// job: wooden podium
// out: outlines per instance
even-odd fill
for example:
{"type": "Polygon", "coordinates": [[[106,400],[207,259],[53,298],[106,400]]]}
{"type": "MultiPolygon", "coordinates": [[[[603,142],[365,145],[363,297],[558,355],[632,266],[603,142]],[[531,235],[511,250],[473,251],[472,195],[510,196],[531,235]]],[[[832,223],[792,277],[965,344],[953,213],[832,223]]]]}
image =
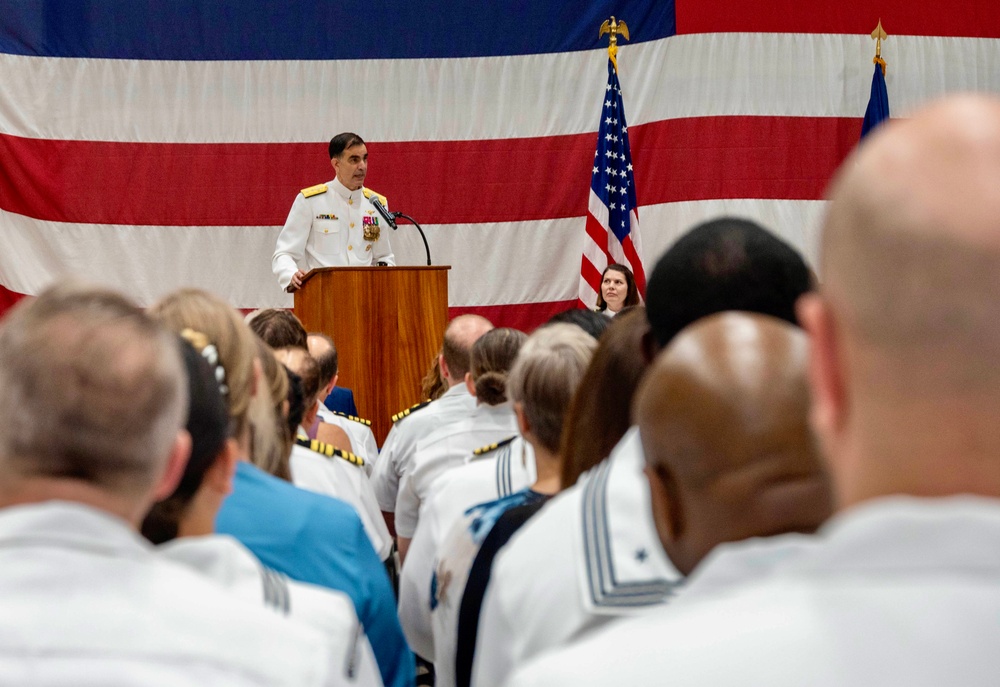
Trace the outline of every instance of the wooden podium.
{"type": "Polygon", "coordinates": [[[333,267],[313,269],[306,276],[302,288],[295,292],[294,311],[308,331],[322,331],[333,338],[339,354],[339,385],[353,389],[360,416],[371,420],[376,440],[381,447],[391,427],[391,415],[421,401],[420,384],[441,344],[448,319],[448,266],[405,266],[401,267],[333,267]]]}

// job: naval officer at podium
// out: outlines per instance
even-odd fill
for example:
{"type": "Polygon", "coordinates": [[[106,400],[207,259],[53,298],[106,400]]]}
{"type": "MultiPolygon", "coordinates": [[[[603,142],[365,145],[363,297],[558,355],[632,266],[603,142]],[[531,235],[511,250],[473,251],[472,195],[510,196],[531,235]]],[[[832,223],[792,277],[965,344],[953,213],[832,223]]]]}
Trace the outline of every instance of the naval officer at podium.
{"type": "Polygon", "coordinates": [[[300,289],[305,273],[312,268],[334,266],[365,266],[377,264],[395,265],[395,261],[386,231],[389,227],[373,203],[378,202],[385,208],[387,198],[363,186],[368,164],[368,151],[361,137],[353,133],[340,133],[329,142],[329,154],[336,176],[332,181],[303,189],[297,196],[277,240],[271,267],[281,287],[290,292],[300,289]]]}

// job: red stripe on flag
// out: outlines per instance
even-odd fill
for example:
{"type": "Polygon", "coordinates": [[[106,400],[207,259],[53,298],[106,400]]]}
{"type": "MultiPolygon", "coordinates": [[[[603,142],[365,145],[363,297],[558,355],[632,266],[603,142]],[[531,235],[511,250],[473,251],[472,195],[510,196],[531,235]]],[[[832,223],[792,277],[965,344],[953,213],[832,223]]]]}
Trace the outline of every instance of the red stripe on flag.
{"type": "Polygon", "coordinates": [[[587,283],[595,292],[600,293],[600,289],[602,278],[601,270],[596,267],[586,255],[582,256],[581,275],[587,283]]]}
{"type": "Polygon", "coordinates": [[[888,35],[907,35],[1000,38],[1000,4],[993,0],[972,0],[957,4],[948,0],[924,0],[916,5],[910,0],[882,0],[878,3],[862,0],[845,0],[824,3],[783,0],[762,3],[734,2],[727,0],[676,0],[676,25],[678,34],[726,32],[823,33],[867,35],[871,33],[880,19],[888,35]]]}
{"type": "MultiPolygon", "coordinates": [[[[298,190],[333,176],[322,144],[175,144],[57,141],[0,135],[0,209],[42,220],[107,224],[198,226],[281,226],[298,190]]],[[[770,117],[705,117],[659,121],[629,128],[639,205],[716,198],[820,199],[830,176],[860,137],[861,115],[856,118],[770,117]]],[[[586,213],[589,188],[580,181],[591,177],[595,133],[577,135],[493,141],[371,143],[371,187],[389,196],[390,206],[431,225],[580,217],[586,213]]]]}
{"type": "Polygon", "coordinates": [[[0,285],[0,319],[19,301],[26,297],[26,295],[8,289],[1,284],[0,285]]]}
{"type": "Polygon", "coordinates": [[[623,250],[629,265],[632,269],[638,292],[643,299],[645,298],[646,288],[646,279],[643,265],[636,250],[632,240],[631,235],[625,237],[623,244],[623,250]]]}
{"type": "Polygon", "coordinates": [[[527,332],[532,331],[555,315],[569,309],[575,309],[579,305],[576,299],[572,300],[523,304],[473,306],[465,307],[449,307],[449,319],[464,314],[477,314],[489,319],[496,327],[508,327],[527,332]]]}

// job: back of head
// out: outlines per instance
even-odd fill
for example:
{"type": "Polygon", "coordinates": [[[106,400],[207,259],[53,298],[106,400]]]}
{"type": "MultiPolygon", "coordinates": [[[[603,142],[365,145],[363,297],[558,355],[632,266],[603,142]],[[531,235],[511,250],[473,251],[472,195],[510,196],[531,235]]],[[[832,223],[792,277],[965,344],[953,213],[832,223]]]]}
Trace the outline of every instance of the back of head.
{"type": "Polygon", "coordinates": [[[339,371],[339,359],[337,350],[332,338],[322,332],[309,332],[307,339],[307,349],[309,353],[315,360],[318,366],[320,387],[325,387],[339,371]]]}
{"type": "Polygon", "coordinates": [[[223,449],[228,436],[229,422],[226,406],[212,367],[201,354],[204,344],[197,350],[191,342],[182,341],[181,348],[188,381],[190,401],[186,424],[186,428],[191,437],[191,453],[178,486],[168,498],[155,504],[141,525],[142,534],[155,545],[177,538],[180,519],[201,485],[208,469],[214,464],[223,449]]]}
{"type": "Polygon", "coordinates": [[[477,315],[461,315],[451,320],[444,333],[441,353],[451,378],[456,382],[461,381],[471,368],[470,356],[473,345],[482,335],[493,329],[493,325],[487,319],[477,315]]]}
{"type": "Polygon", "coordinates": [[[1000,289],[1000,101],[994,98],[955,95],[880,128],[845,162],[833,184],[821,246],[822,294],[809,304],[824,303],[832,324],[818,329],[815,307],[804,307],[823,370],[831,370],[817,390],[818,417],[828,418],[819,429],[829,453],[844,504],[894,492],[929,496],[965,492],[1000,496],[1000,438],[995,417],[1000,409],[1000,289]]]}
{"type": "Polygon", "coordinates": [[[74,480],[126,499],[145,499],[162,474],[183,421],[187,403],[187,388],[177,342],[120,294],[100,288],[69,283],[46,290],[37,298],[15,306],[0,326],[0,478],[1,490],[16,490],[20,480],[74,480]]]}
{"type": "Polygon", "coordinates": [[[666,551],[680,571],[688,573],[717,543],[795,531],[812,532],[828,517],[833,507],[829,483],[808,424],[809,396],[806,375],[808,344],[803,331],[774,318],[746,313],[724,313],[703,319],[680,333],[651,366],[635,397],[635,414],[649,466],[657,524],[666,551]]]}
{"type": "Polygon", "coordinates": [[[523,332],[508,328],[497,328],[489,331],[481,336],[472,347],[470,372],[475,386],[477,401],[489,405],[499,405],[507,401],[506,387],[509,372],[526,337],[523,332]]]}
{"type": "Polygon", "coordinates": [[[285,365],[300,378],[302,384],[304,397],[304,405],[306,409],[310,408],[315,404],[320,387],[319,368],[314,358],[310,356],[307,350],[302,348],[286,348],[276,351],[277,359],[285,365]]]}
{"type": "Polygon", "coordinates": [[[289,394],[289,380],[283,365],[276,360],[274,351],[259,338],[255,337],[258,348],[257,358],[260,362],[263,373],[262,380],[268,393],[257,393],[251,403],[250,414],[252,429],[252,438],[249,458],[252,463],[264,471],[281,478],[290,481],[291,476],[288,462],[294,437],[287,427],[286,417],[289,394]]]}
{"type": "Polygon", "coordinates": [[[601,340],[569,406],[561,446],[564,460],[561,484],[564,489],[576,483],[580,475],[607,457],[631,425],[630,409],[633,397],[641,376],[646,368],[646,359],[641,353],[643,336],[648,330],[645,312],[640,305],[616,316],[601,340]]]}
{"type": "Polygon", "coordinates": [[[700,224],[680,238],[659,260],[648,282],[646,298],[647,313],[653,336],[662,348],[682,329],[702,317],[727,310],[736,310],[763,313],[797,324],[795,305],[798,297],[812,289],[810,272],[802,257],[794,248],[752,221],[734,218],[723,218],[700,224]]]}
{"type": "Polygon", "coordinates": [[[574,308],[555,314],[543,326],[560,323],[575,325],[596,339],[600,339],[610,325],[611,321],[607,316],[595,311],[578,308],[574,308]]]}
{"type": "Polygon", "coordinates": [[[597,345],[597,341],[579,327],[568,324],[553,324],[539,329],[526,339],[518,354],[507,383],[507,392],[512,402],[521,404],[534,436],[544,448],[554,453],[558,451],[566,410],[597,345]]]}
{"type": "Polygon", "coordinates": [[[301,322],[291,311],[272,308],[258,311],[247,323],[251,330],[273,349],[296,346],[295,347],[307,348],[307,333],[301,322]]]}

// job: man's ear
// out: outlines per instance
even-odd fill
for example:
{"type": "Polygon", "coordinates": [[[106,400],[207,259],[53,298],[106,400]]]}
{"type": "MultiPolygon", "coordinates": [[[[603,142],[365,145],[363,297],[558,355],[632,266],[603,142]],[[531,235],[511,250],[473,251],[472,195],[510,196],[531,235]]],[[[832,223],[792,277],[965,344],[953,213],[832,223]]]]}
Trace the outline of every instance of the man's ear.
{"type": "Polygon", "coordinates": [[[472,376],[471,372],[466,372],[464,380],[466,387],[471,395],[475,397],[476,393],[475,383],[472,376]]]}
{"type": "Polygon", "coordinates": [[[203,484],[209,485],[213,490],[220,494],[227,495],[231,493],[239,457],[239,447],[235,439],[231,438],[226,440],[214,463],[209,467],[203,479],[203,484]]]}
{"type": "Polygon", "coordinates": [[[192,444],[191,436],[185,429],[181,429],[176,436],[167,459],[165,471],[155,486],[153,494],[154,501],[161,501],[167,498],[175,491],[183,476],[190,455],[192,444]]]}
{"type": "Polygon", "coordinates": [[[839,346],[836,320],[828,302],[818,293],[809,293],[800,297],[796,305],[797,318],[810,337],[808,376],[812,398],[811,421],[813,428],[825,449],[829,449],[831,443],[835,441],[846,425],[849,412],[845,382],[844,356],[839,346]]]}
{"type": "Polygon", "coordinates": [[[451,382],[450,370],[444,358],[443,354],[439,354],[438,358],[439,376],[447,382],[451,382]]]}

